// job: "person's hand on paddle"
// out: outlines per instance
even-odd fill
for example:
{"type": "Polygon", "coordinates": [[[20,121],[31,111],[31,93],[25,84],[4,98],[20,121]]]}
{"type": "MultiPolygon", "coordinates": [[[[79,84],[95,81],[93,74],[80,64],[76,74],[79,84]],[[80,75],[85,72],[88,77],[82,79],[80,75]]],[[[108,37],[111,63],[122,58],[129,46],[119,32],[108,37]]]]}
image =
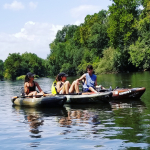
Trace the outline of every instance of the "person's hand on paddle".
{"type": "Polygon", "coordinates": [[[40,93],[44,95],[42,96],[45,96],[45,94],[42,90],[40,93]]]}

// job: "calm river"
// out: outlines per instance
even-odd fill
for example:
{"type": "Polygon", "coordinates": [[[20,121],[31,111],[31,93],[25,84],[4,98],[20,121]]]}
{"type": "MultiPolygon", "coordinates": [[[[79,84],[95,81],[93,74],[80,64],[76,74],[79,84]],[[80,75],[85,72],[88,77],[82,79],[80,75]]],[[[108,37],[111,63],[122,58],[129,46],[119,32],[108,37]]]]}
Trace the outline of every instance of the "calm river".
{"type": "MultiPolygon", "coordinates": [[[[13,107],[11,101],[11,96],[19,95],[20,89],[23,85],[23,81],[0,81],[0,149],[19,150],[33,149],[48,150],[67,150],[65,149],[74,150],[86,149],[115,150],[133,150],[150,149],[150,72],[137,72],[139,73],[118,74],[98,75],[98,83],[109,89],[111,85],[113,89],[117,86],[122,87],[146,87],[146,91],[140,100],[125,100],[120,102],[114,101],[109,104],[101,105],[103,104],[93,105],[66,105],[62,108],[49,108],[42,109],[13,107]]],[[[54,79],[50,78],[41,78],[36,80],[45,92],[50,92],[51,85],[54,79]]],[[[68,77],[68,81],[72,82],[77,77],[68,77]]]]}

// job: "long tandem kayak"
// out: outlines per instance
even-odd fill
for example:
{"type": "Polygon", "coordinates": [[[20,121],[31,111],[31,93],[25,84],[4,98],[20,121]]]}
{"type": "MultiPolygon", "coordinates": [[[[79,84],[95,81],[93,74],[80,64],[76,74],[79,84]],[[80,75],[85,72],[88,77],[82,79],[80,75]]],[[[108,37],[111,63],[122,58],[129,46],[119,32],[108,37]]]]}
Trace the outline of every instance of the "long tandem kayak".
{"type": "Polygon", "coordinates": [[[117,88],[112,91],[113,95],[112,94],[112,98],[117,100],[126,99],[139,99],[144,93],[146,89],[145,87],[139,87],[135,88],[117,88]]]}
{"type": "Polygon", "coordinates": [[[101,92],[97,93],[89,92],[83,93],[80,95],[76,95],[78,94],[72,95],[73,94],[69,95],[63,95],[66,96],[67,100],[66,103],[70,104],[73,103],[79,104],[83,103],[87,104],[88,103],[105,103],[109,102],[112,96],[112,92],[110,91],[106,92],[101,92]]]}

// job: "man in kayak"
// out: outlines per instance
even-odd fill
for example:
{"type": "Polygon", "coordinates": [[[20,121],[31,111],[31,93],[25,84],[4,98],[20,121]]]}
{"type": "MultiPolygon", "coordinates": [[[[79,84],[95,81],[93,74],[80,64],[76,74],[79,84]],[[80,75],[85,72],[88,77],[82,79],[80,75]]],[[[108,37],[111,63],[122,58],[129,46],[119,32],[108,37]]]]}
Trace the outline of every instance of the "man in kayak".
{"type": "Polygon", "coordinates": [[[24,86],[24,91],[27,97],[28,96],[37,96],[35,95],[39,96],[37,95],[43,95],[44,93],[37,82],[34,81],[34,75],[36,75],[30,72],[28,72],[25,77],[24,86]],[[36,86],[40,92],[39,94],[36,90],[36,86]]]}
{"type": "Polygon", "coordinates": [[[74,91],[77,93],[79,93],[79,88],[78,83],[79,82],[75,81],[70,85],[69,81],[66,81],[68,75],[63,72],[62,72],[58,74],[56,78],[57,83],[56,86],[57,93],[61,94],[65,94],[74,93],[74,91]]]}
{"type": "Polygon", "coordinates": [[[97,93],[97,90],[96,92],[95,88],[97,85],[97,77],[94,73],[93,75],[93,66],[92,65],[88,65],[86,69],[87,69],[87,73],[83,74],[78,80],[77,78],[78,85],[80,80],[81,81],[84,80],[83,89],[84,92],[92,92],[97,93]]]}

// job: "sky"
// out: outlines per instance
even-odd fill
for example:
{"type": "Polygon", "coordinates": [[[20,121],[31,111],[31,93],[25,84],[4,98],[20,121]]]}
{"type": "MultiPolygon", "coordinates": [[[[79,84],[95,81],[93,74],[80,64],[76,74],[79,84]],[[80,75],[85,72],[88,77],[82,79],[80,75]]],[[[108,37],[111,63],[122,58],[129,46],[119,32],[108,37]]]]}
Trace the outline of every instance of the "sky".
{"type": "Polygon", "coordinates": [[[27,52],[35,53],[39,57],[46,59],[48,54],[50,54],[50,50],[49,45],[55,38],[57,31],[62,29],[66,25],[70,24],[71,25],[79,25],[84,22],[84,18],[88,15],[92,15],[99,12],[101,9],[108,10],[108,6],[112,5],[112,1],[108,0],[52,0],[12,0],[1,0],[0,3],[0,59],[5,61],[10,53],[19,53],[21,54],[27,52]]]}

